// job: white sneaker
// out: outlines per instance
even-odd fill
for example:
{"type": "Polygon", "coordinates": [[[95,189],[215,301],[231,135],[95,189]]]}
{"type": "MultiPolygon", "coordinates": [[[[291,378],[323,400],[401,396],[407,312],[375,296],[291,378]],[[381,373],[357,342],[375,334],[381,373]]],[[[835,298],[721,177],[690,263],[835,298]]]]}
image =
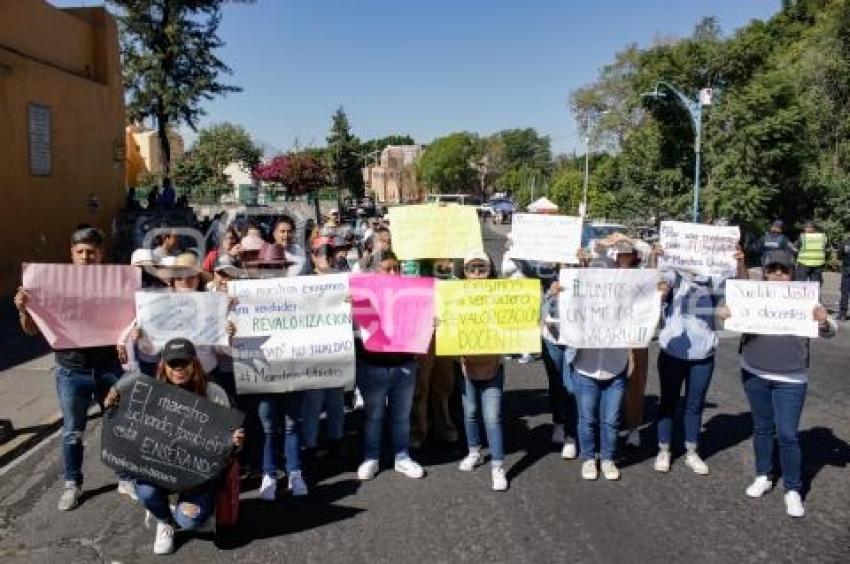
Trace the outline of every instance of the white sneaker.
{"type": "Polygon", "coordinates": [[[517,362],[521,364],[527,364],[532,362],[535,360],[533,356],[529,353],[525,353],[520,356],[520,357],[517,362]]]}
{"type": "Polygon", "coordinates": [[[354,401],[353,408],[354,410],[361,409],[365,406],[365,403],[362,395],[359,389],[355,386],[354,393],[354,401]]]}
{"type": "Polygon", "coordinates": [[[171,524],[159,521],[158,520],[156,528],[156,533],[153,550],[154,554],[163,555],[172,553],[174,549],[174,528],[171,524]]]}
{"type": "Polygon", "coordinates": [[[136,493],[135,483],[130,480],[119,480],[117,488],[117,492],[122,495],[125,495],[134,501],[138,501],[138,497],[136,493]]]}
{"type": "Polygon", "coordinates": [[[709,468],[705,462],[700,457],[695,451],[690,451],[686,453],[685,461],[686,465],[692,469],[697,475],[709,475],[709,468]]]}
{"type": "Polygon", "coordinates": [[[629,431],[626,437],[625,442],[626,446],[628,446],[637,449],[641,448],[641,443],[640,434],[637,428],[629,431]]]}
{"type": "Polygon", "coordinates": [[[771,491],[773,484],[771,480],[765,475],[758,475],[751,485],[746,488],[746,495],[752,498],[759,498],[771,491]]]}
{"type": "Polygon", "coordinates": [[[574,437],[566,437],[563,448],[561,452],[561,457],[564,459],[575,459],[577,456],[577,446],[574,437]]]}
{"type": "Polygon", "coordinates": [[[399,472],[410,478],[418,479],[423,477],[425,473],[422,467],[411,458],[407,457],[396,461],[394,467],[395,471],[399,472]]]}
{"type": "Polygon", "coordinates": [[[482,463],[484,459],[480,451],[476,450],[477,451],[470,451],[466,457],[461,461],[458,468],[462,471],[469,472],[482,463]]]}
{"type": "Polygon", "coordinates": [[[659,450],[654,463],[654,469],[658,472],[665,473],[669,472],[671,464],[671,454],[669,450],[663,448],[659,450]]]}
{"type": "Polygon", "coordinates": [[[379,466],[378,460],[372,459],[366,459],[358,468],[357,474],[359,480],[364,481],[373,479],[378,472],[379,466]]]}
{"type": "Polygon", "coordinates": [[[276,498],[276,491],[277,481],[276,477],[269,474],[264,474],[262,480],[259,491],[259,495],[260,499],[268,501],[274,501],[276,498]]]}
{"type": "Polygon", "coordinates": [[[617,467],[613,461],[609,460],[601,460],[601,469],[604,476],[607,480],[618,480],[620,477],[620,473],[617,467]]]}
{"type": "Polygon", "coordinates": [[[506,491],[508,488],[508,483],[505,470],[502,466],[494,466],[491,471],[492,479],[492,489],[495,491],[506,491]]]}
{"type": "Polygon", "coordinates": [[[79,505],[79,501],[82,494],[82,489],[76,482],[71,480],[72,481],[65,481],[63,489],[58,502],[58,509],[62,511],[68,511],[74,509],[79,505]]]}
{"type": "Polygon", "coordinates": [[[564,443],[566,437],[565,434],[564,424],[553,424],[553,429],[551,439],[552,444],[561,445],[564,443]]]}
{"type": "Polygon", "coordinates": [[[787,492],[784,497],[786,508],[786,513],[792,517],[803,517],[805,513],[803,504],[799,492],[791,490],[787,492]]]}
{"type": "Polygon", "coordinates": [[[288,488],[292,493],[293,496],[299,497],[308,495],[308,488],[304,480],[300,471],[294,471],[289,474],[288,483],[288,488]]]}
{"type": "Polygon", "coordinates": [[[595,458],[593,459],[587,460],[582,463],[581,471],[581,475],[583,479],[588,480],[596,480],[598,477],[598,472],[595,458]]]}

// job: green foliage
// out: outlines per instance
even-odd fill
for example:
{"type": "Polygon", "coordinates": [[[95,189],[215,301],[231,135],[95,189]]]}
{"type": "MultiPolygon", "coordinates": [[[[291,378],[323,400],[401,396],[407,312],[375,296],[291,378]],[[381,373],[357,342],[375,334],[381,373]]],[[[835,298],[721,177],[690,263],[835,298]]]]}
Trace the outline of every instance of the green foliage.
{"type": "Polygon", "coordinates": [[[352,135],[349,120],[344,110],[341,106],[333,115],[331,129],[327,139],[327,146],[325,153],[328,163],[328,167],[335,177],[337,186],[341,189],[346,189],[357,198],[363,197],[364,187],[361,166],[362,164],[358,152],[360,145],[359,139],[352,135]]]}
{"type": "MultiPolygon", "coordinates": [[[[408,135],[391,135],[381,138],[369,140],[363,142],[359,144],[358,152],[361,156],[365,157],[371,153],[379,152],[388,146],[393,145],[414,145],[415,143],[414,139],[408,135]]],[[[372,155],[369,159],[374,159],[376,155],[372,155]]]]}
{"type": "Polygon", "coordinates": [[[218,77],[231,71],[214,53],[225,44],[218,35],[223,0],[108,0],[117,9],[121,36],[121,48],[128,119],[141,122],[148,118],[156,119],[166,172],[170,170],[170,144],[166,134],[168,127],[184,123],[195,131],[199,117],[204,114],[201,103],[216,96],[241,90],[221,82],[218,77]]]}
{"type": "Polygon", "coordinates": [[[466,132],[458,132],[434,140],[416,163],[416,172],[418,181],[423,183],[431,192],[441,193],[471,192],[476,190],[479,182],[478,174],[473,165],[481,156],[482,150],[481,144],[477,135],[466,132]]]}

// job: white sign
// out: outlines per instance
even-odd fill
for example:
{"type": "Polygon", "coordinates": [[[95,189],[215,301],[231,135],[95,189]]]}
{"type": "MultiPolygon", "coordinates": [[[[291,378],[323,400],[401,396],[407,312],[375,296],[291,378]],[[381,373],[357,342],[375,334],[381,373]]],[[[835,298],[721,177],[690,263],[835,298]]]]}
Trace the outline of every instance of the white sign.
{"type": "Polygon", "coordinates": [[[658,271],[651,269],[561,269],[559,281],[563,289],[559,295],[558,312],[560,323],[560,342],[576,348],[638,348],[648,346],[658,323],[660,314],[661,294],[657,289],[658,271]]]}
{"type": "Polygon", "coordinates": [[[353,386],[355,375],[355,358],[348,276],[344,274],[330,275],[232,281],[228,283],[228,293],[237,299],[231,318],[236,326],[236,336],[233,343],[234,355],[234,372],[237,390],[239,394],[280,393],[298,390],[353,386]]]}
{"type": "Polygon", "coordinates": [[[228,345],[226,325],[228,306],[228,299],[225,294],[214,292],[170,292],[145,291],[136,293],[136,309],[138,325],[154,346],[161,348],[169,340],[175,338],[187,338],[196,345],[228,345]]]}
{"type": "Polygon", "coordinates": [[[724,322],[724,328],[735,332],[774,335],[793,335],[803,337],[818,337],[818,323],[814,320],[813,311],[819,300],[819,285],[815,282],[780,282],[745,280],[727,280],[726,285],[726,304],[732,315],[724,322]]]}
{"type": "Polygon", "coordinates": [[[538,214],[514,214],[512,221],[512,246],[510,252],[510,258],[542,261],[566,264],[578,264],[577,252],[581,245],[582,221],[581,217],[538,214]]]}
{"type": "Polygon", "coordinates": [[[691,272],[699,276],[730,277],[736,273],[737,262],[734,256],[740,239],[740,232],[738,226],[716,226],[670,221],[663,221],[660,225],[660,244],[664,252],[658,259],[658,267],[662,270],[681,270],[691,272]]]}

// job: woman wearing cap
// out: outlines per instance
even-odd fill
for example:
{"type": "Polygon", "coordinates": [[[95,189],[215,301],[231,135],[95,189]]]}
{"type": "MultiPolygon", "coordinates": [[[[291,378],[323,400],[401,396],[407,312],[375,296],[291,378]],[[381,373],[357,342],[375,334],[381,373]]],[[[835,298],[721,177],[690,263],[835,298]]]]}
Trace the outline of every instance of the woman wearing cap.
{"type": "MultiPolygon", "coordinates": [[[[680,400],[681,389],[685,387],[683,423],[686,454],[685,463],[697,475],[707,475],[710,469],[698,453],[698,443],[706,394],[712,377],[715,351],[719,340],[715,331],[718,296],[728,277],[716,277],[698,276],[684,270],[662,271],[662,326],[658,335],[659,346],[658,369],[660,388],[660,401],[657,425],[657,437],[659,450],[654,463],[655,470],[664,474],[670,470],[674,419],[680,400]]],[[[739,249],[735,254],[738,278],[747,277],[743,254],[739,249]]],[[[657,245],[653,252],[654,257],[660,255],[662,251],[657,245]]]]}
{"type": "MultiPolygon", "coordinates": [[[[629,349],[575,349],[575,356],[572,361],[571,379],[578,409],[579,456],[582,461],[581,475],[584,480],[594,480],[598,478],[597,457],[597,442],[599,446],[600,461],[599,466],[606,480],[618,480],[621,474],[615,463],[618,430],[620,421],[622,399],[626,386],[629,349]]],[[[618,250],[612,266],[616,268],[630,268],[633,264],[634,248],[625,241],[620,241],[618,250]]],[[[550,294],[557,295],[562,289],[560,283],[553,283],[550,294]]],[[[583,253],[580,258],[587,263],[587,258],[583,253]]]]}
{"type": "MultiPolygon", "coordinates": [[[[326,414],[328,440],[335,446],[342,440],[344,433],[344,387],[307,390],[303,391],[302,404],[302,426],[304,447],[310,453],[314,452],[318,445],[318,438],[321,415],[323,408],[326,414]]],[[[313,248],[311,255],[315,275],[321,276],[341,272],[334,266],[335,248],[330,244],[326,242],[313,248]]]]}
{"type": "MultiPolygon", "coordinates": [[[[415,355],[400,353],[379,353],[367,351],[358,337],[355,341],[357,352],[357,386],[361,391],[365,403],[364,460],[358,468],[358,479],[371,480],[379,471],[379,458],[385,417],[389,414],[395,470],[411,478],[422,478],[425,470],[409,456],[410,432],[410,419],[417,368],[415,355]]],[[[378,273],[397,276],[400,269],[397,257],[390,251],[376,253],[373,258],[378,273]]]]}
{"type": "MultiPolygon", "coordinates": [[[[774,486],[773,469],[774,441],[778,442],[781,474],[786,493],[784,497],[787,515],[794,517],[805,516],[801,495],[802,483],[802,459],[798,436],[798,428],[807,390],[808,371],[810,362],[810,338],[782,335],[744,334],[741,340],[740,355],[742,383],[751,407],[753,426],[753,440],[756,478],[746,490],[746,495],[753,498],[763,497],[774,486]]],[[[794,279],[794,257],[788,251],[772,250],[763,255],[763,273],[765,281],[788,282],[794,279]]],[[[811,313],[818,323],[819,337],[830,338],[836,334],[836,325],[822,305],[818,304],[811,313]]],[[[719,316],[725,320],[732,315],[725,305],[719,308],[719,316]]]]}
{"type": "MultiPolygon", "coordinates": [[[[504,382],[504,368],[501,355],[469,355],[460,358],[464,385],[461,393],[467,442],[469,452],[459,465],[461,471],[471,471],[485,460],[481,452],[482,444],[479,427],[482,417],[490,453],[492,489],[496,491],[505,491],[509,487],[503,463],[504,459],[503,434],[501,417],[504,382]]],[[[492,263],[486,254],[480,253],[467,258],[464,262],[464,273],[466,279],[484,279],[494,277],[492,263]]]]}
{"type": "MultiPolygon", "coordinates": [[[[193,491],[179,494],[176,506],[173,511],[169,505],[168,490],[144,481],[136,481],[136,489],[139,500],[156,520],[156,533],[153,550],[155,554],[168,554],[174,551],[174,535],[175,525],[184,530],[197,530],[203,527],[214,514],[215,484],[211,482],[193,491]]],[[[207,378],[192,342],[186,339],[172,339],[164,345],[156,376],[157,380],[182,388],[225,407],[231,407],[226,392],[207,378]]],[[[105,403],[108,407],[118,404],[122,392],[129,392],[119,383],[109,391],[105,403]]],[[[241,448],[244,443],[245,435],[243,429],[235,429],[232,436],[234,450],[241,448]]]]}
{"type": "MultiPolygon", "coordinates": [[[[288,488],[294,496],[304,496],[308,494],[308,488],[302,474],[301,445],[301,416],[303,392],[289,392],[277,394],[256,394],[257,406],[257,414],[263,429],[264,437],[262,460],[262,479],[259,492],[261,500],[274,501],[277,496],[277,481],[278,477],[277,448],[279,444],[281,417],[283,421],[283,445],[286,469],[288,476],[288,488]]],[[[256,259],[243,262],[245,278],[267,278],[286,277],[291,263],[284,248],[277,244],[264,244],[259,251],[256,259]]]]}

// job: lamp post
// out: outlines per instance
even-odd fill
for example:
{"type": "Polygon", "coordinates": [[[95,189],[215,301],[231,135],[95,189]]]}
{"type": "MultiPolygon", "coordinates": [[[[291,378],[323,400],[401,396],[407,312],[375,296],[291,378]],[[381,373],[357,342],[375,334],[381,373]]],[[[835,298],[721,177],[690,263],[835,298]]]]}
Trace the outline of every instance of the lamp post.
{"type": "Polygon", "coordinates": [[[692,99],[666,81],[657,81],[654,91],[642,94],[643,97],[664,98],[666,94],[659,89],[663,87],[675,94],[678,100],[687,110],[691,119],[694,132],[695,171],[694,175],[693,218],[694,223],[699,223],[700,168],[701,164],[702,107],[710,105],[713,91],[709,87],[700,90],[698,99],[692,99]]]}
{"type": "Polygon", "coordinates": [[[586,116],[585,129],[585,139],[586,145],[583,190],[582,202],[579,210],[579,214],[583,219],[586,215],[587,211],[587,195],[589,183],[589,158],[591,135],[590,136],[591,118],[598,118],[599,116],[608,114],[611,110],[605,110],[594,114],[589,114],[586,116]]]}

